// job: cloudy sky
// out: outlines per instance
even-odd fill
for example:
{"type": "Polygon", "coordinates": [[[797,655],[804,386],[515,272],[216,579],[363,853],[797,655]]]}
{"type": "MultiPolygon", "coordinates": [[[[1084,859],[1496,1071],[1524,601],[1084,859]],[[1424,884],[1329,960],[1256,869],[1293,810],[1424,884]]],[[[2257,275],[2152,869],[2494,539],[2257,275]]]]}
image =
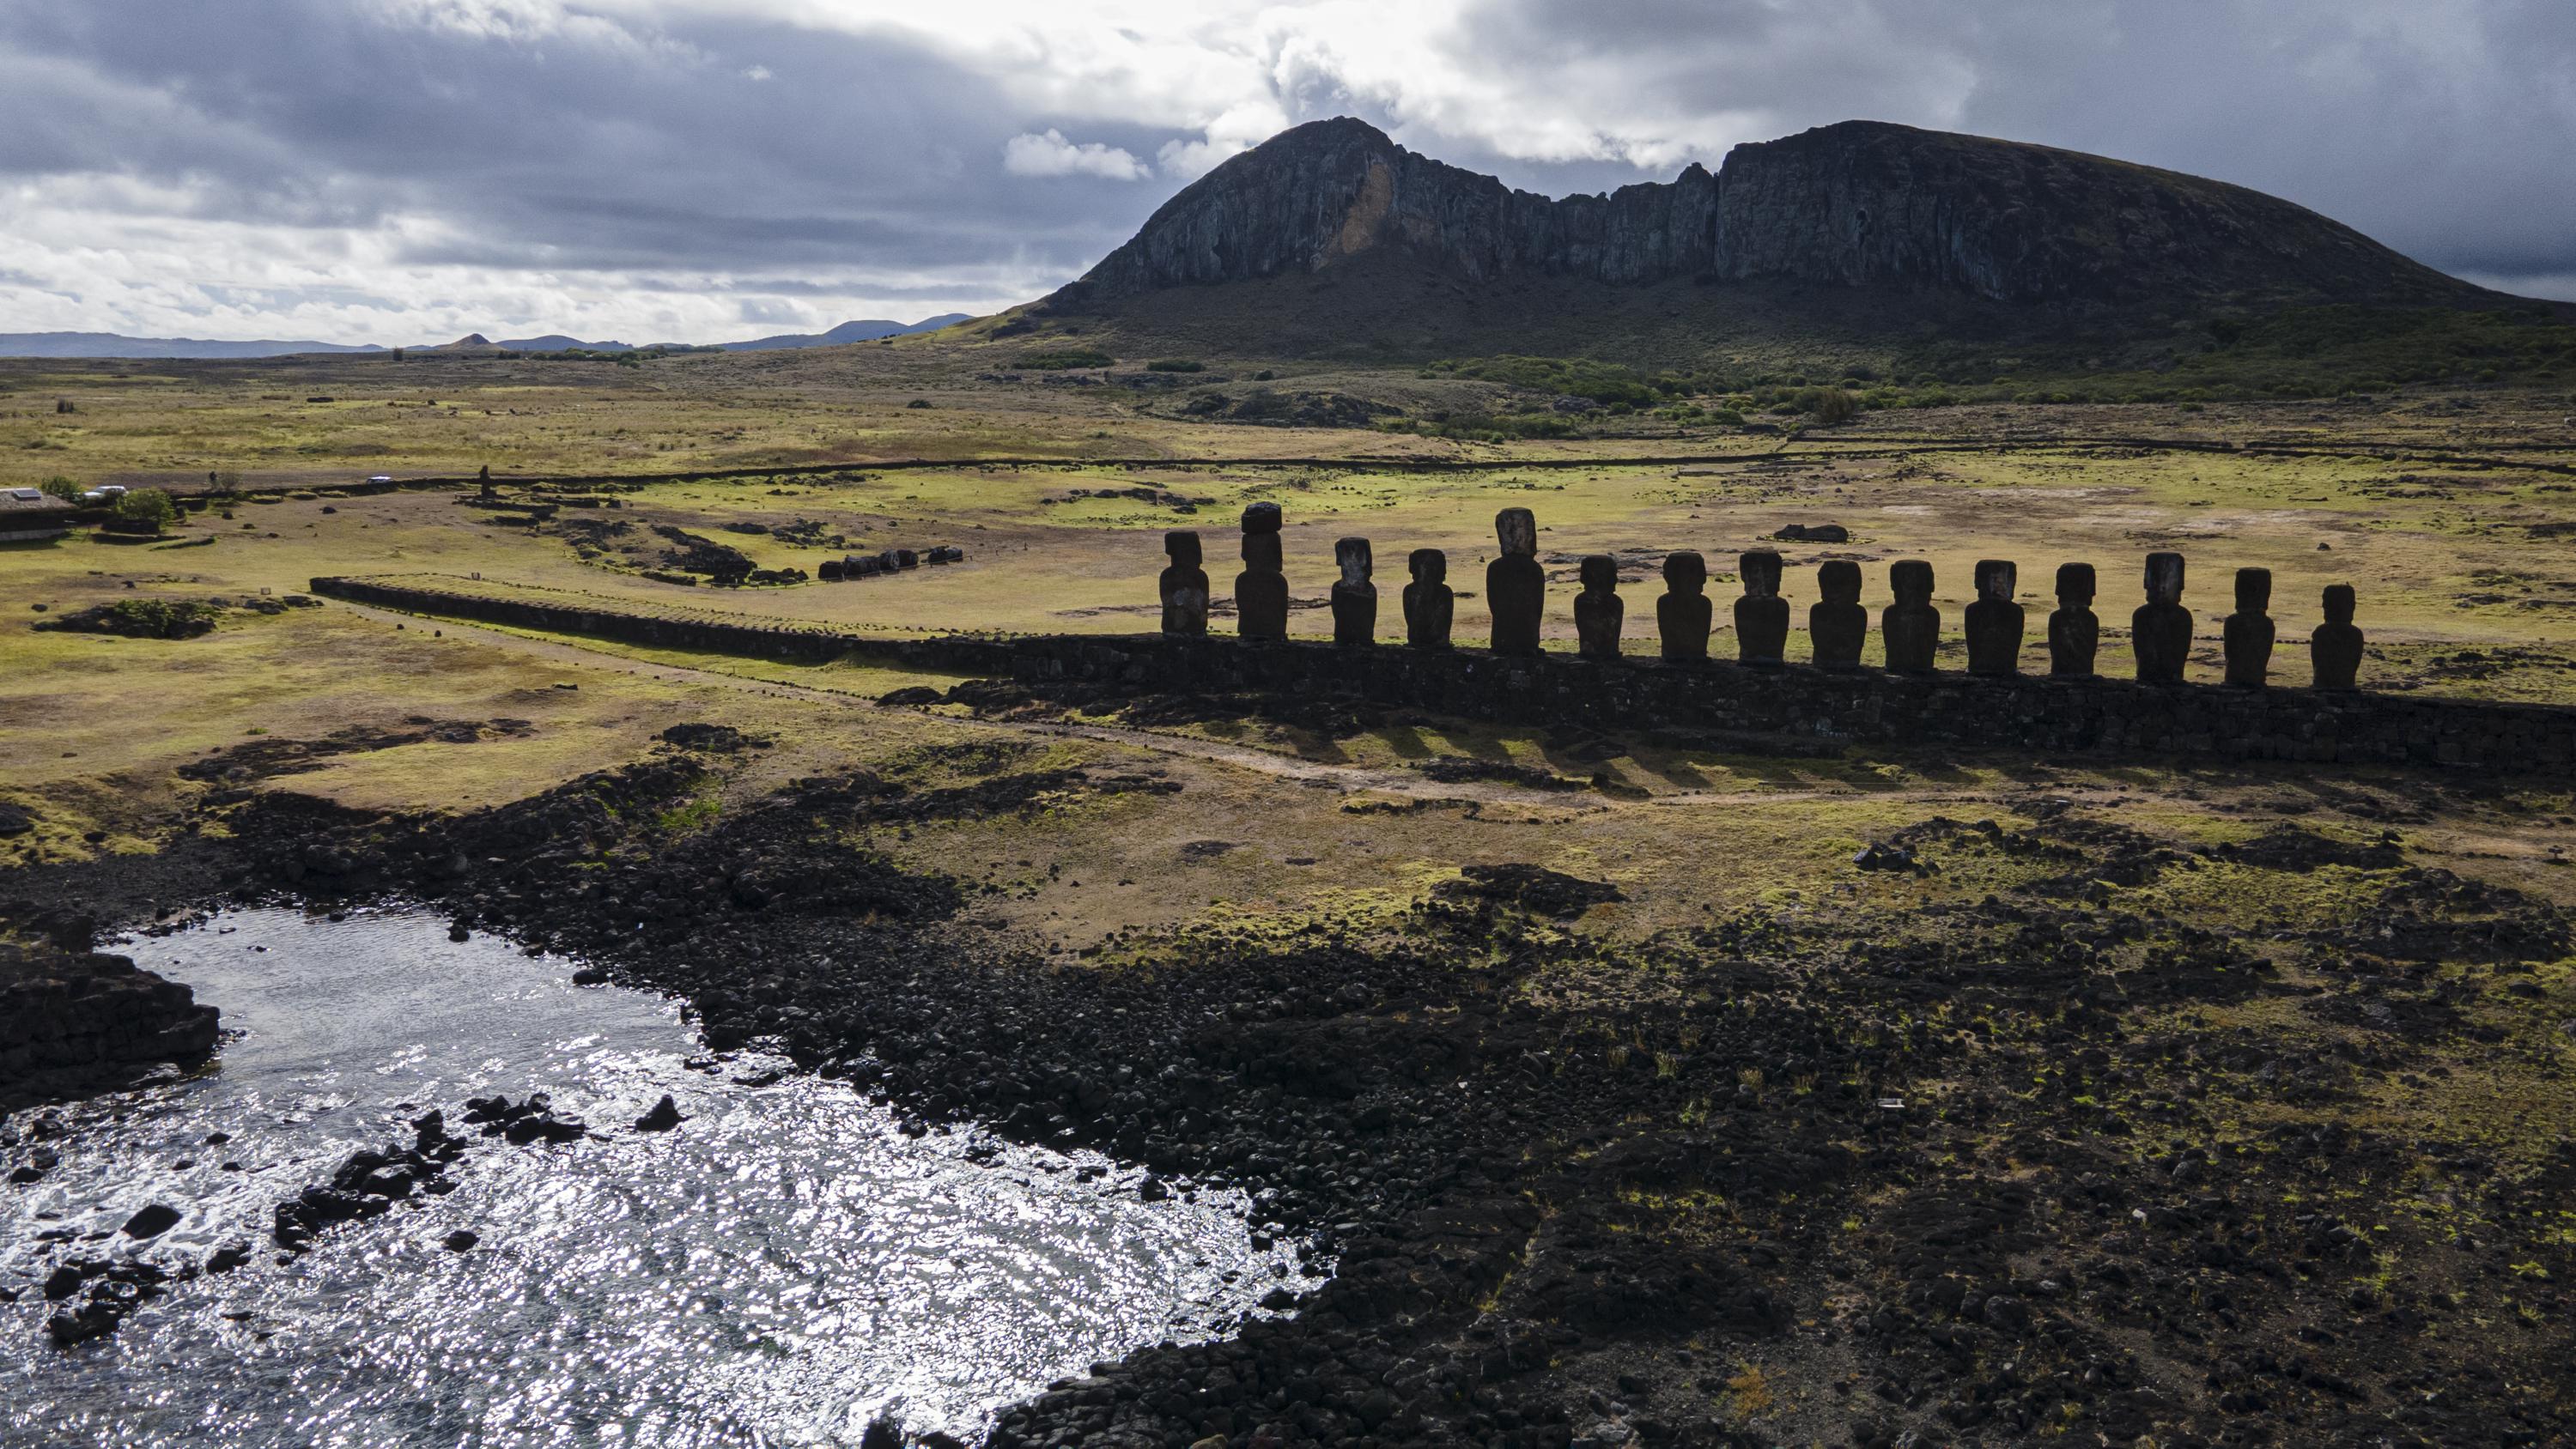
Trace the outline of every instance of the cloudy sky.
{"type": "Polygon", "coordinates": [[[593,339],[710,341],[883,317],[994,309],[1043,294],[1123,239],[1167,195],[1228,155],[1300,120],[1355,113],[1414,148],[1555,195],[1663,177],[1736,144],[1863,116],[2073,147],[2236,181],[2303,202],[2444,269],[2526,294],[2576,297],[2576,0],[940,0],[0,0],[0,329],[395,343],[558,330],[593,339]]]}

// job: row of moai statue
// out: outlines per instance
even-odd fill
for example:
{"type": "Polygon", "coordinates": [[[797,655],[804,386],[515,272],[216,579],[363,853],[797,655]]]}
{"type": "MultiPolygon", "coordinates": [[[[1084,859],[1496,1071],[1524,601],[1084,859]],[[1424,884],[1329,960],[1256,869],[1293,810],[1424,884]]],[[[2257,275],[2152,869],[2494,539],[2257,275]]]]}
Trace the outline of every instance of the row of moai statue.
{"type": "MultiPolygon", "coordinates": [[[[1527,655],[1539,652],[1546,583],[1531,510],[1511,507],[1496,516],[1500,552],[1485,573],[1494,653],[1527,655]]],[[[2131,615],[2137,679],[2151,683],[2181,683],[2192,644],[2193,618],[2182,602],[2186,563],[2180,553],[2156,552],[2145,560],[2146,603],[2131,615]]],[[[1255,503],[1243,514],[1242,571],[1234,582],[1238,632],[1247,640],[1285,640],[1289,607],[1277,503],[1255,503]]],[[[1990,676],[2019,674],[2027,611],[2016,601],[2017,567],[2011,560],[1981,560],[1975,567],[1976,599],[1964,611],[1969,673],[1990,676]]],[[[1942,625],[1929,561],[1903,559],[1889,568],[1893,602],[1880,613],[1879,632],[1886,669],[1909,673],[1933,672],[1942,625]]],[[[1814,664],[1827,669],[1859,669],[1869,626],[1859,563],[1832,559],[1817,566],[1820,600],[1807,611],[1814,664]]],[[[1740,663],[1781,665],[1792,623],[1790,603],[1780,595],[1784,560],[1773,550],[1740,555],[1741,594],[1732,607],[1740,663]]],[[[1661,659],[1683,663],[1707,660],[1713,621],[1706,560],[1696,551],[1676,551],[1663,559],[1666,590],[1655,607],[1661,659]]],[[[2245,568],[2235,574],[2235,611],[2223,621],[2224,681],[2247,688],[2266,685],[2276,638],[2269,569],[2245,568]]],[[[2068,562],[2055,573],[2058,607],[2046,620],[2051,675],[2093,677],[2099,637],[2094,566],[2068,562]]],[[[1619,657],[1625,612],[1615,557],[1598,553],[1582,558],[1574,614],[1580,655],[1599,660],[1619,657]]],[[[1413,550],[1401,603],[1410,647],[1450,648],[1455,605],[1443,550],[1413,550]]],[[[2322,592],[2325,620],[2309,638],[2315,689],[2354,689],[2364,648],[2351,585],[2337,583],[2322,592]]],[[[1336,642],[1345,646],[1375,645],[1378,604],[1370,541],[1348,537],[1335,543],[1340,575],[1329,594],[1336,642]]],[[[1163,633],[1204,635],[1211,593],[1197,533],[1177,530],[1164,536],[1170,564],[1160,576],[1163,633]]]]}

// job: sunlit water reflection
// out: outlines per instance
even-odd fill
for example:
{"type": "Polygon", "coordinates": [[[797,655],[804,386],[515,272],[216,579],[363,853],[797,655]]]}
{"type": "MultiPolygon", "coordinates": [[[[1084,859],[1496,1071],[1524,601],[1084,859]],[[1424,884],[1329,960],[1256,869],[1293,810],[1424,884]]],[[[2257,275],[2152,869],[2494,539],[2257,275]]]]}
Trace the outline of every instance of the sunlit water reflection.
{"type": "Polygon", "coordinates": [[[220,1007],[232,1038],[209,1074],[88,1104],[42,1183],[0,1187],[0,1311],[0,1443],[11,1445],[709,1445],[854,1443],[875,1414],[973,1438],[995,1408],[1144,1343],[1220,1331],[1293,1268],[1283,1250],[1256,1251],[1231,1195],[1141,1202],[1131,1167],[1078,1183],[1076,1167],[1105,1162],[1012,1148],[977,1166],[963,1136],[902,1137],[892,1117],[841,1085],[793,1074],[757,1086],[777,1064],[749,1055],[710,1064],[671,1003],[641,992],[570,986],[571,965],[486,938],[451,944],[440,921],[414,912],[365,913],[337,923],[263,909],[121,948],[220,1007]],[[451,1194],[333,1229],[307,1255],[281,1266],[265,1236],[272,1207],[361,1147],[409,1137],[405,1119],[438,1106],[455,1129],[466,1096],[544,1090],[605,1136],[557,1147],[477,1139],[451,1194]],[[141,1252],[163,1263],[198,1262],[227,1240],[258,1245],[248,1267],[178,1285],[103,1342],[64,1352],[44,1341],[41,1279],[62,1257],[141,1252]],[[185,1220],[154,1243],[43,1240],[107,1233],[151,1201],[182,1208],[185,1220]],[[691,1118],[674,1133],[640,1135],[626,1126],[667,1091],[691,1118]],[[458,1227],[482,1238],[464,1254],[440,1246],[458,1227]]]}

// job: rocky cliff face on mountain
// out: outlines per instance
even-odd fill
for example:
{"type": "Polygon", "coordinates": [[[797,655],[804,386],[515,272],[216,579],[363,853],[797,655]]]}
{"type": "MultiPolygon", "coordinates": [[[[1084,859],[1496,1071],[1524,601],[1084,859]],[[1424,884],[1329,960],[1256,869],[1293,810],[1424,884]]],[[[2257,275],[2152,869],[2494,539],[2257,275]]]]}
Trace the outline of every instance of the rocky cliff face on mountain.
{"type": "Polygon", "coordinates": [[[1623,285],[1679,279],[1897,288],[2010,304],[2072,305],[2235,300],[2454,303],[2500,298],[2416,263],[2310,210],[2240,187],[2051,148],[1855,120],[1733,150],[1715,175],[1695,163],[1674,180],[1552,200],[1407,151],[1371,126],[1348,118],[1301,125],[1221,165],[1163,205],[1136,236],[1051,300],[1052,311],[1081,311],[1167,288],[1318,273],[1390,253],[1469,284],[1542,276],[1623,285]]]}

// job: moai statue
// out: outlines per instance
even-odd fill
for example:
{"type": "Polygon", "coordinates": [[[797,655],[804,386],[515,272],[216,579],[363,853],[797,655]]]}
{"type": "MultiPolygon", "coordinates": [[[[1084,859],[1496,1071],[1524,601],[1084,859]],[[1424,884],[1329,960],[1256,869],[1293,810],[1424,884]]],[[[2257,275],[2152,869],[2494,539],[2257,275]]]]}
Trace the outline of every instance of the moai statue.
{"type": "Polygon", "coordinates": [[[1525,655],[1538,653],[1546,575],[1536,559],[1536,527],[1533,514],[1527,508],[1506,508],[1496,515],[1496,530],[1502,552],[1488,567],[1486,579],[1488,603],[1492,616],[1492,648],[1496,653],[1525,655]]]}
{"type": "Polygon", "coordinates": [[[1610,555],[1586,555],[1580,562],[1581,592],[1573,602],[1580,654],[1586,658],[1606,660],[1619,657],[1625,604],[1616,592],[1617,563],[1610,555]]]}
{"type": "Polygon", "coordinates": [[[2138,680],[2150,683],[2180,683],[2183,677],[2192,638],[2192,618],[2180,601],[2185,582],[2185,560],[2179,552],[2154,552],[2147,556],[2145,571],[2147,602],[2132,614],[2132,635],[2138,680]]]}
{"type": "Polygon", "coordinates": [[[1963,627],[1968,647],[1970,673],[1979,675],[2000,676],[2017,674],[2026,621],[2025,609],[2013,600],[2017,584],[2017,566],[2009,560],[1979,560],[1974,569],[1977,597],[1966,609],[1963,627]]]}
{"type": "Polygon", "coordinates": [[[1239,634],[1244,639],[1275,640],[1285,639],[1288,607],[1288,586],[1282,572],[1281,511],[1276,503],[1262,502],[1249,505],[1243,512],[1241,554],[1245,567],[1234,582],[1239,634]]]}
{"type": "Polygon", "coordinates": [[[2052,676],[2087,678],[2094,676],[2100,623],[2090,607],[2096,595],[2096,572],[2090,563],[2062,563],[2056,574],[2056,594],[2060,605],[2048,618],[2048,636],[2052,676]]]}
{"type": "Polygon", "coordinates": [[[1739,559],[1739,576],[1744,591],[1732,606],[1740,661],[1752,665],[1776,665],[1782,662],[1791,615],[1787,601],[1779,596],[1783,562],[1776,551],[1762,550],[1743,553],[1739,559]]]}
{"type": "Polygon", "coordinates": [[[1329,591],[1336,645],[1363,646],[1374,644],[1379,593],[1372,580],[1373,558],[1370,542],[1363,538],[1344,538],[1337,541],[1335,549],[1340,576],[1329,591]]]}
{"type": "Polygon", "coordinates": [[[479,496],[487,500],[496,497],[496,489],[491,477],[489,466],[485,464],[480,466],[478,473],[479,496]]]}
{"type": "Polygon", "coordinates": [[[1200,636],[1206,633],[1210,583],[1204,570],[1201,540],[1194,531],[1167,531],[1163,544],[1170,563],[1159,575],[1162,632],[1167,635],[1200,636]]]}
{"type": "Polygon", "coordinates": [[[1932,565],[1924,560],[1900,560],[1891,566],[1889,579],[1894,600],[1881,614],[1881,631],[1886,668],[1895,672],[1926,673],[1936,669],[1936,652],[1940,630],[1940,613],[1931,601],[1935,580],[1932,565]]]}
{"type": "Polygon", "coordinates": [[[1858,668],[1868,627],[1867,611],[1859,602],[1863,579],[1858,563],[1847,559],[1820,563],[1816,574],[1821,598],[1809,611],[1809,625],[1815,665],[1830,669],[1858,668]]]}
{"type": "Polygon", "coordinates": [[[2364,635],[2353,623],[2356,607],[2355,591],[2349,583],[2327,586],[2323,592],[2323,608],[2327,620],[2313,631],[2310,642],[2315,689],[2342,691],[2355,689],[2364,643],[2364,635]]]}
{"type": "Polygon", "coordinates": [[[1662,567],[1668,590],[1656,601],[1661,658],[1673,662],[1704,662],[1707,658],[1714,606],[1705,594],[1707,567],[1704,557],[1696,551],[1678,551],[1668,554],[1662,567]]]}
{"type": "Polygon", "coordinates": [[[2225,661],[2225,682],[2238,687],[2257,688],[2265,686],[2277,628],[2267,612],[2272,582],[2268,568],[2240,568],[2235,575],[2236,610],[2223,622],[2223,646],[2225,661]]]}
{"type": "Polygon", "coordinates": [[[1446,558],[1443,550],[1429,548],[1413,550],[1407,560],[1412,581],[1401,592],[1409,646],[1420,649],[1448,649],[1451,645],[1451,631],[1454,614],[1454,594],[1446,582],[1446,558]]]}

